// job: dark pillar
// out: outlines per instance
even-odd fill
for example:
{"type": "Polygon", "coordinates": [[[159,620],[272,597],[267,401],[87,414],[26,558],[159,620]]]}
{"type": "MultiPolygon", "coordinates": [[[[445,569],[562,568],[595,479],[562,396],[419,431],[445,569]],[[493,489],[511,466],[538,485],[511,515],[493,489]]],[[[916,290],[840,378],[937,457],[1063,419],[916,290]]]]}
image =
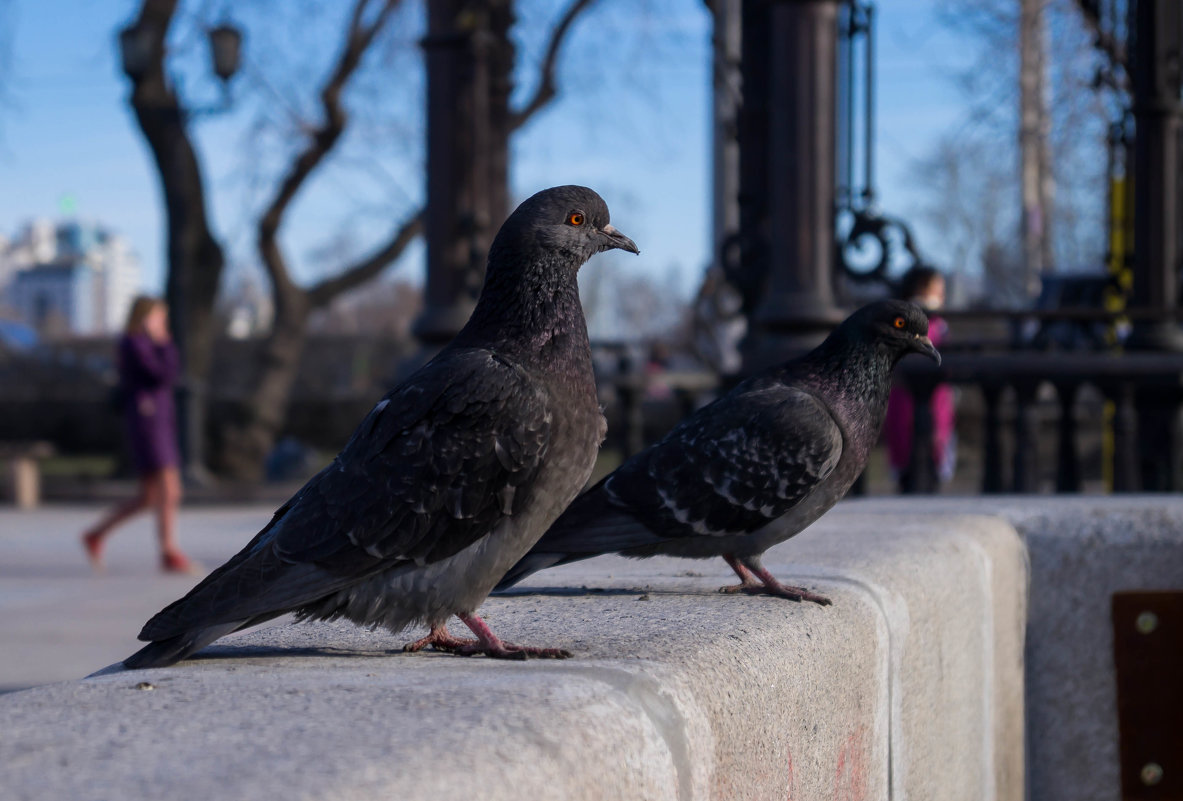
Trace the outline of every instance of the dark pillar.
{"type": "Polygon", "coordinates": [[[905,493],[933,494],[939,491],[939,478],[934,457],[934,420],[932,412],[932,396],[937,386],[936,373],[927,371],[912,374],[908,383],[913,399],[913,425],[909,463],[901,479],[901,490],[905,493]]]}
{"type": "Polygon", "coordinates": [[[745,294],[752,326],[744,348],[747,372],[813,346],[842,318],[833,290],[837,49],[839,0],[748,0],[743,7],[743,111],[740,118],[741,238],[744,248],[742,267],[748,278],[745,294]]]}
{"type": "Polygon", "coordinates": [[[1013,469],[1013,490],[1019,493],[1034,493],[1039,491],[1040,484],[1038,450],[1040,420],[1037,400],[1039,380],[1021,379],[1014,382],[1016,405],[1016,414],[1014,426],[1015,435],[1013,469]]]}
{"type": "Polygon", "coordinates": [[[1059,437],[1058,446],[1056,490],[1061,493],[1072,493],[1081,492],[1082,482],[1079,451],[1077,445],[1077,427],[1075,413],[1075,402],[1080,385],[1072,381],[1064,381],[1056,383],[1056,388],[1060,405],[1059,437]]]}
{"type": "Polygon", "coordinates": [[[713,91],[712,130],[713,165],[712,192],[713,266],[723,266],[724,250],[732,244],[739,231],[740,162],[737,129],[742,96],[741,56],[742,52],[742,0],[707,0],[713,16],[712,59],[712,87],[713,91]]]}
{"type": "MultiPolygon", "coordinates": [[[[1134,267],[1133,306],[1167,313],[1175,311],[1179,303],[1180,242],[1179,197],[1180,162],[1179,153],[1183,105],[1180,101],[1181,75],[1183,52],[1183,5],[1176,0],[1139,0],[1131,5],[1130,29],[1134,32],[1132,60],[1133,108],[1135,123],[1134,162],[1134,267]]],[[[1183,350],[1183,336],[1174,321],[1160,320],[1138,322],[1128,344],[1145,349],[1183,350]]]]}
{"type": "Polygon", "coordinates": [[[982,490],[983,494],[996,494],[1004,492],[1004,482],[1002,472],[1003,459],[1001,440],[1001,417],[1000,410],[1002,395],[1005,387],[1002,383],[986,380],[981,385],[984,402],[983,439],[983,469],[982,490]]]}
{"type": "Polygon", "coordinates": [[[428,4],[428,34],[422,44],[427,56],[427,204],[424,230],[427,250],[427,275],[424,310],[413,331],[427,349],[437,347],[449,341],[467,321],[481,287],[489,245],[508,213],[508,191],[506,185],[508,137],[508,100],[514,48],[507,35],[512,19],[512,4],[507,0],[473,3],[468,0],[435,0],[428,4]]]}
{"type": "Polygon", "coordinates": [[[1114,448],[1113,461],[1113,492],[1138,492],[1141,488],[1138,449],[1138,424],[1135,406],[1135,386],[1129,382],[1119,382],[1103,388],[1107,396],[1115,405],[1113,424],[1114,448]]]}

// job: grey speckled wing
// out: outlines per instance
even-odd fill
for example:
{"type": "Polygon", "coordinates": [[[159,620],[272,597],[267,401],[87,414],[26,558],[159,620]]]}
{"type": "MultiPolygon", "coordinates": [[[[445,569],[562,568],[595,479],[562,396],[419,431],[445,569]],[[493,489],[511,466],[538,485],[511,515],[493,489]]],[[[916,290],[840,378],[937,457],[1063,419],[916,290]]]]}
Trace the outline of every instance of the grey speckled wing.
{"type": "Polygon", "coordinates": [[[842,453],[842,432],[821,401],[810,393],[780,384],[734,396],[728,396],[709,406],[673,430],[664,440],[625,464],[604,482],[603,490],[610,506],[626,510],[661,537],[712,536],[752,533],[785,514],[833,471],[842,453]]]}
{"type": "MultiPolygon", "coordinates": [[[[843,433],[821,401],[811,393],[776,382],[759,382],[748,391],[737,391],[708,405],[673,429],[663,440],[629,459],[611,475],[574,501],[529,553],[497,586],[502,590],[538,569],[608,552],[644,555],[659,553],[676,541],[680,549],[696,538],[713,542],[728,535],[741,536],[758,530],[787,513],[831,474],[843,454],[843,433]]],[[[707,553],[720,546],[703,543],[707,553]]]]}
{"type": "Polygon", "coordinates": [[[485,350],[447,351],[417,374],[414,381],[394,390],[370,412],[340,455],[297,493],[243,551],[204,580],[189,595],[163,610],[146,624],[140,638],[161,640],[194,627],[239,621],[309,603],[369,575],[407,561],[425,565],[453,555],[489,533],[499,520],[518,511],[525,494],[516,490],[533,479],[548,451],[550,417],[545,392],[521,370],[485,350]]]}

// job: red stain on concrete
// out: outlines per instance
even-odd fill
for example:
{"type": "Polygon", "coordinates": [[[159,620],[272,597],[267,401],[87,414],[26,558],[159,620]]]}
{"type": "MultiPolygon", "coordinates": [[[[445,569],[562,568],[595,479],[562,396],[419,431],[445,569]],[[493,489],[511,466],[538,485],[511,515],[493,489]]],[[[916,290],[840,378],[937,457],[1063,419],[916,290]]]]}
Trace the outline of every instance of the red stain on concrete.
{"type": "Polygon", "coordinates": [[[795,784],[793,763],[791,751],[787,752],[787,764],[788,782],[787,801],[793,801],[795,790],[795,784]]]}
{"type": "Polygon", "coordinates": [[[867,732],[865,726],[859,726],[847,737],[838,754],[834,785],[834,801],[866,801],[868,788],[867,771],[867,732]]]}

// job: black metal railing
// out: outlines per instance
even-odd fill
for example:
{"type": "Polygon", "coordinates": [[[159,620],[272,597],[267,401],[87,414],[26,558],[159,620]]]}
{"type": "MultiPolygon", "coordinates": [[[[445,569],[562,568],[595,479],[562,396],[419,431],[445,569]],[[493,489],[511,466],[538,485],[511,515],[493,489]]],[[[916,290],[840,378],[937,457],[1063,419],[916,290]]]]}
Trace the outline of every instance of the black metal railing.
{"type": "MultiPolygon", "coordinates": [[[[980,394],[981,408],[958,423],[960,428],[980,425],[980,446],[972,449],[980,462],[979,490],[984,493],[1078,492],[1099,486],[1086,472],[1082,442],[1103,439],[1100,487],[1113,492],[1183,491],[1183,353],[1148,351],[1035,349],[1057,338],[1040,336],[1051,326],[1077,325],[1091,330],[1111,327],[1116,320],[1134,324],[1163,319],[1157,310],[1128,310],[1122,313],[1070,308],[1039,311],[950,312],[946,316],[955,332],[985,324],[994,334],[971,341],[955,340],[942,349],[944,360],[940,367],[918,358],[903,361],[899,378],[915,396],[911,454],[906,492],[935,493],[939,486],[933,446],[932,392],[945,382],[980,394]]],[[[626,457],[654,439],[720,389],[719,377],[704,371],[671,371],[648,375],[638,363],[621,358],[617,372],[599,376],[611,409],[610,443],[626,457]],[[652,401],[652,387],[660,385],[665,401],[652,401]]],[[[1095,341],[1092,335],[1077,340],[1095,341]]]]}
{"type": "Polygon", "coordinates": [[[938,489],[932,442],[933,432],[930,398],[941,382],[978,387],[983,398],[981,491],[985,493],[1041,491],[1039,443],[1042,418],[1039,392],[1047,386],[1054,389],[1058,407],[1055,488],[1058,492],[1079,492],[1083,485],[1076,404],[1080,392],[1086,385],[1097,389],[1112,406],[1111,418],[1097,423],[1111,428],[1112,445],[1107,454],[1106,474],[1110,476],[1113,492],[1183,490],[1183,477],[1179,468],[1179,411],[1183,406],[1183,354],[1165,353],[1016,352],[1001,354],[948,354],[940,367],[911,359],[900,366],[903,380],[915,397],[911,471],[914,492],[932,492],[938,489]],[[1003,446],[1004,434],[1003,398],[1008,388],[1013,393],[1012,442],[1010,481],[1006,481],[1003,446]]]}

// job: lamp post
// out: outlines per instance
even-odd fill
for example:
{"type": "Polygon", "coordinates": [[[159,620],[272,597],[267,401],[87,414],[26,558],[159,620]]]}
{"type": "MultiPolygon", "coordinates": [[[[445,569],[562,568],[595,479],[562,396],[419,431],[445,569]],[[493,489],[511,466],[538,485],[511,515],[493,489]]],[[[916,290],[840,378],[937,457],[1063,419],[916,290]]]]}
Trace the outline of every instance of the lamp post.
{"type": "Polygon", "coordinates": [[[749,0],[743,4],[743,105],[739,123],[740,151],[740,237],[742,268],[750,277],[745,295],[751,326],[743,348],[745,373],[814,346],[844,316],[837,304],[834,289],[835,236],[834,231],[835,198],[836,82],[839,0],[749,0]]]}
{"type": "Polygon", "coordinates": [[[1176,322],[1169,316],[1179,305],[1179,273],[1183,263],[1180,241],[1180,135],[1183,130],[1183,103],[1179,97],[1183,82],[1183,9],[1177,0],[1141,0],[1130,4],[1129,30],[1134,32],[1132,54],[1133,115],[1135,122],[1134,157],[1134,251],[1133,304],[1136,308],[1161,310],[1163,318],[1136,324],[1128,343],[1131,348],[1183,351],[1183,337],[1176,322]]]}
{"type": "Polygon", "coordinates": [[[427,202],[424,222],[427,268],[424,310],[412,328],[422,347],[421,356],[433,353],[454,337],[468,320],[482,285],[488,250],[501,223],[510,213],[507,183],[509,124],[507,117],[514,51],[508,32],[514,19],[512,3],[486,3],[478,13],[467,0],[433,0],[427,8],[428,32],[422,42],[427,68],[427,202]]]}

